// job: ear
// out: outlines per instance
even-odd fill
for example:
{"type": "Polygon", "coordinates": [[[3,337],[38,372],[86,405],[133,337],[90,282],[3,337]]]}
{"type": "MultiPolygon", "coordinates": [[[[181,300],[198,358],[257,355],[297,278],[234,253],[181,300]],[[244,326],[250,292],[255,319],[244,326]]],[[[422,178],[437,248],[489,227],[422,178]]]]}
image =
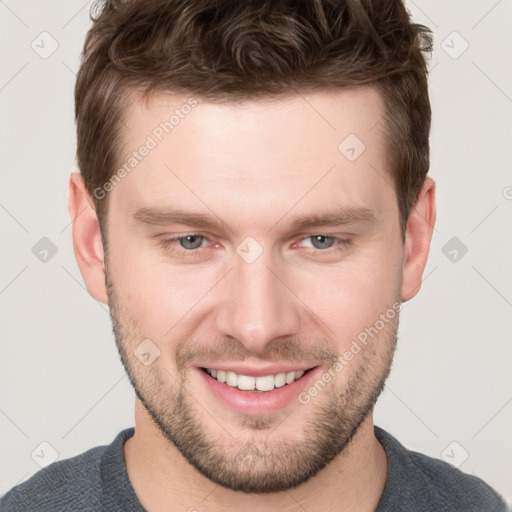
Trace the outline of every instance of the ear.
{"type": "Polygon", "coordinates": [[[410,300],[419,292],[422,282],[422,277],[426,264],[436,217],[435,192],[435,182],[430,178],[426,178],[425,182],[415,204],[410,213],[407,224],[406,237],[404,248],[403,278],[401,292],[403,302],[410,300]]]}
{"type": "Polygon", "coordinates": [[[68,210],[72,221],[72,237],[75,256],[83,278],[89,292],[94,298],[103,303],[108,304],[108,298],[105,281],[104,262],[104,254],[99,224],[92,199],[88,192],[81,174],[76,172],[71,174],[69,184],[68,210]]]}

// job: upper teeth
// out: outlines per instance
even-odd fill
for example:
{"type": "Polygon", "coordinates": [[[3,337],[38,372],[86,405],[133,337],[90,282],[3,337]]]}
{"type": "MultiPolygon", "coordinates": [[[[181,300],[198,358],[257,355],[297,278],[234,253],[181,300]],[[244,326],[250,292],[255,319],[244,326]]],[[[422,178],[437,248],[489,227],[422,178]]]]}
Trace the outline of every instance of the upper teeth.
{"type": "Polygon", "coordinates": [[[249,376],[238,374],[232,371],[217,370],[208,368],[206,370],[213,378],[232,387],[236,387],[241,390],[249,390],[270,391],[290,383],[299,378],[304,374],[304,371],[293,371],[286,373],[281,373],[274,375],[268,375],[256,377],[249,376]]]}

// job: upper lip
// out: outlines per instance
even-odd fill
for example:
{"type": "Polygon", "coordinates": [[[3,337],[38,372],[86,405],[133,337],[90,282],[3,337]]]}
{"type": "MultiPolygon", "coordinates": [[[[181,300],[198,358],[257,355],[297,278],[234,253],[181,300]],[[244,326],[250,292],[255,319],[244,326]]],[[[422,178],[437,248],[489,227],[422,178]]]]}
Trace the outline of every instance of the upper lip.
{"type": "Polygon", "coordinates": [[[259,366],[237,363],[205,363],[207,364],[198,365],[198,367],[219,370],[232,371],[238,374],[257,377],[259,376],[274,375],[281,373],[288,373],[292,371],[305,371],[314,368],[316,365],[306,364],[278,364],[263,366],[259,366]]]}

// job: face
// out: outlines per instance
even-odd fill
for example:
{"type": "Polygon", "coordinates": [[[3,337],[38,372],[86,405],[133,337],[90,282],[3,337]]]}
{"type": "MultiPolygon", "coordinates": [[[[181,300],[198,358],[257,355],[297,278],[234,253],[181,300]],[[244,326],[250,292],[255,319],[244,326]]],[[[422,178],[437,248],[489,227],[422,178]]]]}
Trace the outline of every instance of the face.
{"type": "Polygon", "coordinates": [[[311,478],[343,450],[372,409],[390,369],[396,338],[404,253],[396,197],[388,172],[382,118],[385,109],[378,93],[371,88],[356,89],[242,103],[213,104],[176,96],[157,96],[146,105],[134,100],[125,116],[124,150],[130,171],[110,190],[106,271],[109,304],[118,348],[136,393],[162,433],[196,469],[211,480],[230,489],[259,493],[287,490],[311,478]],[[172,129],[162,124],[177,110],[172,129]]]}

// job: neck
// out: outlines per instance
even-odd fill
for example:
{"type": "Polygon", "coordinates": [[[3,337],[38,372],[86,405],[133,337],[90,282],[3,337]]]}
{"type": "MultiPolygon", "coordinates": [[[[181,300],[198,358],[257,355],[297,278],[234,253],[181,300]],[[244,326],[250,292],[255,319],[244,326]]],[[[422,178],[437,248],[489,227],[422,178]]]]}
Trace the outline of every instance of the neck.
{"type": "Polygon", "coordinates": [[[373,414],[369,414],[345,450],[315,476],[298,487],[284,492],[260,495],[237,492],[221,487],[200,474],[162,434],[140,402],[136,399],[135,434],[125,443],[124,453],[128,475],[137,496],[143,507],[150,512],[169,511],[169,504],[173,504],[173,510],[198,510],[206,512],[249,510],[256,512],[264,512],[306,510],[310,512],[347,511],[369,512],[375,510],[385,486],[387,475],[387,458],[384,450],[375,437],[373,427],[373,414]]]}

